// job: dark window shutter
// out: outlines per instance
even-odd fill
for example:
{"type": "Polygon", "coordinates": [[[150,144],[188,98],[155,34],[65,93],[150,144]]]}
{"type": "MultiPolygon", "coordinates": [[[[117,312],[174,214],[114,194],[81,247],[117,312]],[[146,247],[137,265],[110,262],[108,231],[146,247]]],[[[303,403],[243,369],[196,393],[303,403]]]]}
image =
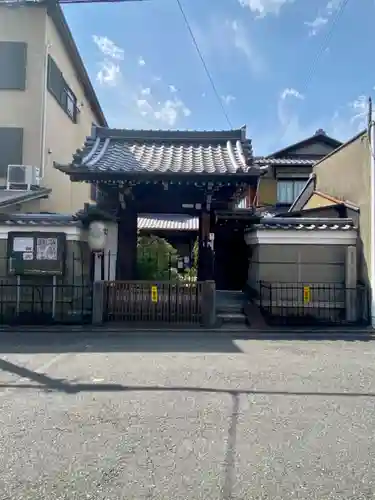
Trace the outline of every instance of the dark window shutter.
{"type": "Polygon", "coordinates": [[[22,164],[23,160],[23,128],[1,127],[0,130],[0,177],[6,177],[8,165],[13,164],[22,164]]]}
{"type": "Polygon", "coordinates": [[[0,90],[25,90],[26,86],[27,47],[27,44],[23,42],[16,42],[0,41],[0,90]]]}
{"type": "Polygon", "coordinates": [[[51,92],[61,105],[63,105],[64,93],[64,79],[61,72],[52,57],[48,55],[48,81],[47,79],[48,90],[51,92]]]}
{"type": "Polygon", "coordinates": [[[48,74],[47,85],[48,89],[56,99],[65,112],[66,112],[75,124],[77,121],[77,100],[75,95],[65,80],[62,73],[51,56],[48,56],[48,74]]]}

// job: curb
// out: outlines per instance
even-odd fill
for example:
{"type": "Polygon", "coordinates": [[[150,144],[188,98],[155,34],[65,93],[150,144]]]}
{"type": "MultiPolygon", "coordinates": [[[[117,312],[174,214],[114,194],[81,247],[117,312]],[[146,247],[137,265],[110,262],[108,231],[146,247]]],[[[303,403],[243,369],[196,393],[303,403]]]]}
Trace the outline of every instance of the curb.
{"type": "Polygon", "coordinates": [[[68,337],[79,334],[87,338],[88,337],[104,338],[109,336],[128,337],[153,336],[168,337],[187,336],[203,339],[215,335],[218,337],[229,337],[243,339],[253,339],[266,340],[279,338],[298,340],[299,338],[318,339],[328,340],[337,338],[348,339],[362,339],[375,340],[375,331],[372,329],[328,329],[324,330],[304,329],[290,329],[286,330],[280,329],[253,329],[249,328],[245,329],[215,328],[210,329],[190,328],[168,328],[164,329],[160,328],[143,328],[139,327],[133,328],[111,328],[74,326],[37,327],[0,327],[0,340],[5,337],[9,338],[23,336],[31,339],[33,335],[43,335],[60,334],[61,338],[68,337]]]}

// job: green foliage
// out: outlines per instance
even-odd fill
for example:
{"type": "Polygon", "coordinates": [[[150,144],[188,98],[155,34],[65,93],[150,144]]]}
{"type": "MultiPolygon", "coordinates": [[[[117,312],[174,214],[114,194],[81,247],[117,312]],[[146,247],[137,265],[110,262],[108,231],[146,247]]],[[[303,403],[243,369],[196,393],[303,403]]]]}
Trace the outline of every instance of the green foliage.
{"type": "Polygon", "coordinates": [[[140,280],[155,280],[166,281],[176,279],[178,279],[178,274],[176,269],[177,263],[177,250],[166,240],[157,236],[138,236],[137,260],[138,276],[140,280]]]}

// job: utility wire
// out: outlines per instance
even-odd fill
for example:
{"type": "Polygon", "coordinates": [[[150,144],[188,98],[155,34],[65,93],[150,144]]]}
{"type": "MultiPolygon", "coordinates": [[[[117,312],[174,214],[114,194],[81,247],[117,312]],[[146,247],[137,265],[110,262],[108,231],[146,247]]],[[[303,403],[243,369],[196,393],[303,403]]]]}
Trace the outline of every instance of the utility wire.
{"type": "Polygon", "coordinates": [[[305,89],[303,89],[304,93],[311,83],[312,80],[320,59],[324,53],[328,48],[334,32],[335,28],[340,20],[350,0],[342,0],[330,24],[330,27],[325,36],[320,46],[311,66],[306,79],[305,89]]]}
{"type": "MultiPolygon", "coordinates": [[[[348,4],[350,0],[342,0],[338,7],[330,24],[330,27],[325,36],[322,42],[319,47],[318,51],[315,56],[311,65],[305,81],[305,85],[301,87],[301,92],[306,93],[306,91],[309,87],[312,82],[314,75],[320,59],[329,46],[334,30],[342,16],[344,11],[348,4]]],[[[292,115],[285,125],[286,131],[294,118],[292,115]]]]}
{"type": "Polygon", "coordinates": [[[199,57],[203,66],[205,72],[211,85],[213,91],[219,103],[219,105],[228,124],[231,129],[233,128],[232,124],[218,91],[211,74],[206,63],[203,55],[199,47],[198,43],[190,25],[189,21],[185,13],[184,9],[180,0],[176,0],[180,11],[192,40],[199,57]]]}

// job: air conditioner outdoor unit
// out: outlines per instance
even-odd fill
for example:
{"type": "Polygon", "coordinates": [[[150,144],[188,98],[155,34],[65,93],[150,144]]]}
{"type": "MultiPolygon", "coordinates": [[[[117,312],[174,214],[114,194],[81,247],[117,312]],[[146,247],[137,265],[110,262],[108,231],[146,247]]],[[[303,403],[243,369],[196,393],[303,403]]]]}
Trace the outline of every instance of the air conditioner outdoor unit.
{"type": "Polygon", "coordinates": [[[24,190],[30,190],[32,187],[39,186],[40,182],[40,171],[38,167],[27,165],[8,165],[7,176],[7,189],[24,190]]]}

